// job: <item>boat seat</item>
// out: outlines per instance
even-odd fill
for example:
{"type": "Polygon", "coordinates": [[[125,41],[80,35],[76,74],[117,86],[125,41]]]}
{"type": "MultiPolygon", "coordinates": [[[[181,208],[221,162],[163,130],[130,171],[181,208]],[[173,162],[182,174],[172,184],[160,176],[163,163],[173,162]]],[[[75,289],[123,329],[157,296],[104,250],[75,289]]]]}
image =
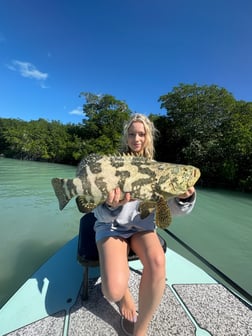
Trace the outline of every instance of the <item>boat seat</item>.
{"type": "MultiPolygon", "coordinates": [[[[82,300],[88,300],[88,291],[89,271],[89,267],[99,267],[99,259],[98,252],[95,240],[95,235],[94,226],[96,219],[93,213],[89,212],[83,216],[80,220],[79,233],[78,239],[77,258],[78,262],[84,267],[83,274],[83,281],[81,289],[81,296],[82,300]]],[[[138,257],[131,249],[128,256],[128,261],[138,260],[138,257]]],[[[167,246],[165,240],[159,235],[158,235],[165,254],[167,246]]],[[[81,205],[81,199],[78,198],[82,196],[77,196],[76,201],[77,205],[80,212],[83,212],[81,205]]]]}

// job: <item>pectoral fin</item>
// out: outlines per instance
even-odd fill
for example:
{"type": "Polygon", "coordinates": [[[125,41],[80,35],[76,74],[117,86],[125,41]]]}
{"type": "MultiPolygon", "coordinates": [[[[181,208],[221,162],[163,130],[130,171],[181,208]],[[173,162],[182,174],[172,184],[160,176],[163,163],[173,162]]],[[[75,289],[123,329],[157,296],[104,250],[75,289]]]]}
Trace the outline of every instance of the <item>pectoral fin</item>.
{"type": "Polygon", "coordinates": [[[156,217],[155,215],[156,224],[159,228],[164,229],[168,227],[171,223],[172,219],[171,214],[171,212],[169,208],[166,200],[162,197],[160,197],[156,204],[156,217]]]}
{"type": "Polygon", "coordinates": [[[150,201],[143,201],[145,202],[141,202],[138,209],[140,213],[140,218],[143,219],[147,217],[150,213],[154,211],[156,206],[156,202],[150,201]]]}

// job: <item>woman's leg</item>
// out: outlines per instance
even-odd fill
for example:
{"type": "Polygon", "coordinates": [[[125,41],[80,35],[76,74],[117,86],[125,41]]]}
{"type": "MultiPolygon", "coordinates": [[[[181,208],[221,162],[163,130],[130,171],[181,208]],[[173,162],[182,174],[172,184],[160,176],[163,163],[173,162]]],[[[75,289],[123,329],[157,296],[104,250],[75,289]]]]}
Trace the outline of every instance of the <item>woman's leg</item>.
{"type": "Polygon", "coordinates": [[[109,301],[116,302],[120,302],[120,309],[121,313],[125,318],[129,320],[134,321],[136,317],[136,307],[130,292],[128,288],[129,274],[128,257],[128,243],[123,239],[115,237],[110,237],[101,240],[97,242],[97,245],[99,254],[101,277],[102,287],[102,291],[104,295],[109,301]]]}
{"type": "Polygon", "coordinates": [[[141,233],[137,233],[131,237],[131,247],[138,256],[143,264],[144,267],[141,279],[139,291],[139,306],[138,308],[139,312],[134,331],[134,336],[142,336],[147,334],[148,326],[162,298],[165,286],[165,256],[157,234],[154,232],[145,232],[141,233]]]}

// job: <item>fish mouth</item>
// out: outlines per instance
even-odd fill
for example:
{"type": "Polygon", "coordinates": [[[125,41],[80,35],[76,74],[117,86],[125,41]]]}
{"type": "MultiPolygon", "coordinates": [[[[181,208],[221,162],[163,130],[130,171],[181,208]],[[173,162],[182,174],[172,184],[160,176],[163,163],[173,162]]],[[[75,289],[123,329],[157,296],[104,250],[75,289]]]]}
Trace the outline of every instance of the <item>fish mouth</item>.
{"type": "Polygon", "coordinates": [[[198,180],[201,174],[199,169],[195,169],[194,172],[194,178],[198,180]]]}

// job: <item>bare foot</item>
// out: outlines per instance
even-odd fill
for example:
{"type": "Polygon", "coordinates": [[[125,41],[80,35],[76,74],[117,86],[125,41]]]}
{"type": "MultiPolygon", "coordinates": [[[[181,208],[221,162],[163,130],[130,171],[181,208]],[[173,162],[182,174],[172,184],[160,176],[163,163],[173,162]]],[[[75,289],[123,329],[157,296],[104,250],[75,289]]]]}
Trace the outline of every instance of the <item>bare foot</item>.
{"type": "Polygon", "coordinates": [[[129,290],[128,288],[124,296],[119,303],[120,307],[120,311],[123,317],[132,322],[136,322],[137,319],[137,315],[136,308],[133,298],[129,290]]]}

